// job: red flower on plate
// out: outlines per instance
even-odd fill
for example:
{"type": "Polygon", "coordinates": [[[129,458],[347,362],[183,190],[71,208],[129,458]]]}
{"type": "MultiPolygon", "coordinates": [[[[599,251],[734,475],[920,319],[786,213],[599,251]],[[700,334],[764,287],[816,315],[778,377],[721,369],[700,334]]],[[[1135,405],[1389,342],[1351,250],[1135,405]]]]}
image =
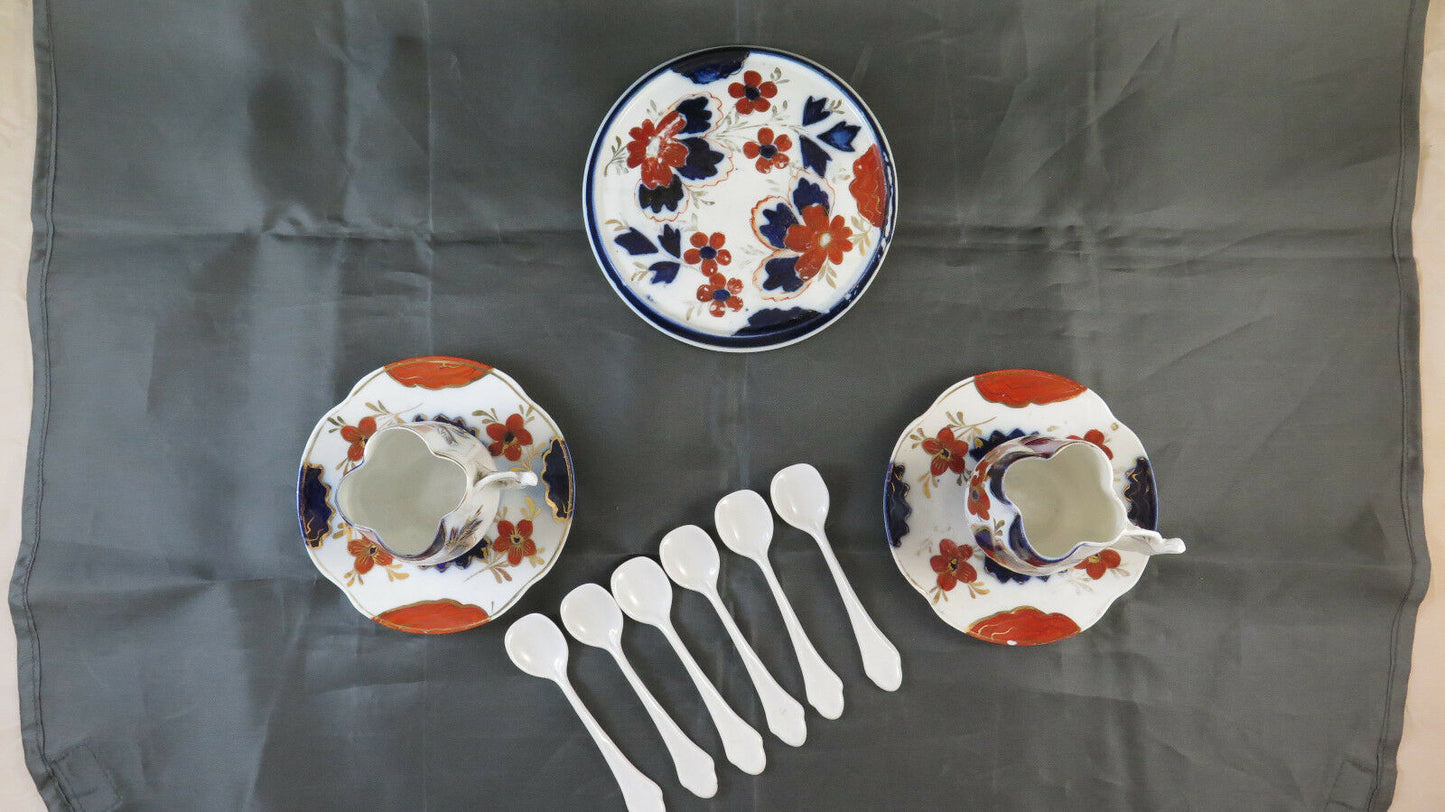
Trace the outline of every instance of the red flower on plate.
{"type": "Polygon", "coordinates": [[[491,543],[493,549],[506,555],[510,564],[514,566],[521,563],[523,559],[536,554],[536,546],[531,537],[533,526],[532,521],[524,519],[514,524],[506,520],[498,521],[497,526],[497,539],[491,543]]]}
{"type": "Polygon", "coordinates": [[[522,449],[533,442],[533,437],[525,427],[525,420],[520,414],[514,413],[503,422],[494,422],[486,426],[486,432],[491,441],[487,449],[492,456],[505,456],[507,460],[516,461],[520,459],[522,449]]]}
{"type": "Polygon", "coordinates": [[[1082,436],[1074,435],[1070,435],[1068,439],[1081,440],[1086,441],[1095,445],[1103,451],[1109,459],[1113,459],[1113,453],[1105,443],[1105,436],[1101,430],[1095,429],[1090,429],[1082,436]]]}
{"type": "Polygon", "coordinates": [[[1098,580],[1109,570],[1119,566],[1121,562],[1121,556],[1117,551],[1110,549],[1104,549],[1095,554],[1090,556],[1076,566],[1074,569],[1085,570],[1091,579],[1098,580]]]}
{"type": "Polygon", "coordinates": [[[950,539],[943,539],[940,543],[940,554],[930,558],[930,566],[937,575],[937,586],[944,591],[950,591],[959,583],[971,583],[977,580],[978,576],[976,569],[968,562],[974,550],[971,545],[958,545],[950,539]]]}
{"type": "Polygon", "coordinates": [[[674,109],[655,124],[649,119],[644,119],[641,125],[630,129],[629,136],[627,166],[631,168],[641,167],[642,184],[651,189],[667,186],[673,181],[673,170],[687,162],[688,148],[675,138],[686,123],[684,117],[674,109]]]}
{"type": "Polygon", "coordinates": [[[960,474],[965,471],[968,449],[968,444],[956,439],[952,429],[948,427],[941,428],[935,437],[925,439],[922,444],[923,451],[932,457],[930,468],[931,476],[938,477],[949,471],[960,474]]]}
{"type": "Polygon", "coordinates": [[[876,143],[853,163],[854,177],[848,188],[854,198],[860,213],[874,226],[881,228],[885,221],[887,191],[884,167],[880,148],[876,143]]]}
{"type": "Polygon", "coordinates": [[[387,567],[393,563],[393,556],[388,552],[375,543],[363,537],[353,537],[348,542],[347,547],[348,553],[354,557],[354,568],[357,574],[365,574],[377,566],[387,567]]]}
{"type": "Polygon", "coordinates": [[[731,261],[731,253],[723,247],[726,240],[726,235],[718,231],[710,235],[697,231],[690,237],[690,242],[693,247],[686,250],[683,256],[685,262],[692,265],[699,265],[703,273],[710,275],[716,272],[719,265],[728,265],[731,261]]]}
{"type": "Polygon", "coordinates": [[[712,273],[707,282],[699,286],[696,295],[699,302],[710,303],[709,312],[716,317],[721,317],[730,309],[734,311],[741,309],[743,302],[739,295],[742,289],[742,281],[736,278],[729,279],[721,273],[712,273]]]}
{"type": "Polygon", "coordinates": [[[776,168],[781,168],[789,164],[789,158],[784,152],[792,147],[792,140],[788,134],[775,135],[771,128],[765,127],[758,130],[756,142],[748,140],[743,147],[744,155],[749,159],[756,159],[756,169],[762,173],[767,173],[776,168]]]}
{"type": "Polygon", "coordinates": [[[376,420],[369,416],[360,420],[355,426],[347,425],[341,426],[340,433],[342,439],[350,443],[348,451],[348,459],[354,462],[362,459],[367,440],[376,432],[377,428],[376,420]]]}
{"type": "Polygon", "coordinates": [[[788,249],[800,254],[796,264],[796,274],[803,280],[811,279],[821,269],[824,262],[841,263],[845,252],[852,249],[851,232],[842,215],[834,216],[830,222],[827,209],[823,205],[813,204],[801,210],[802,222],[791,225],[787,230],[784,242],[788,249]]]}
{"type": "Polygon", "coordinates": [[[732,83],[728,88],[729,95],[738,100],[735,105],[738,112],[745,115],[754,112],[766,112],[771,106],[769,99],[777,94],[777,85],[771,81],[763,81],[759,72],[749,70],[744,73],[742,81],[732,83]]]}
{"type": "Polygon", "coordinates": [[[989,513],[991,501],[986,488],[986,481],[987,467],[980,467],[975,472],[970,482],[967,504],[968,511],[979,518],[986,520],[990,518],[989,513]]]}
{"type": "Polygon", "coordinates": [[[979,374],[973,379],[977,392],[986,400],[1016,408],[1034,404],[1042,405],[1071,399],[1088,390],[1085,386],[1065,377],[1043,371],[1024,369],[1012,369],[995,371],[979,374]]]}

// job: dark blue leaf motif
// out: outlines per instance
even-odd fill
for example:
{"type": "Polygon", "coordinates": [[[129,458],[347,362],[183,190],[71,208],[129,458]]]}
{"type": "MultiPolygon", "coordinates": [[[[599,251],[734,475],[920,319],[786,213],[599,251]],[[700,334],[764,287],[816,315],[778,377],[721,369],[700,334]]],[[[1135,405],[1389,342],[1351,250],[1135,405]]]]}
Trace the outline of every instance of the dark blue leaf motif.
{"type": "Polygon", "coordinates": [[[658,213],[664,209],[675,211],[684,194],[681,177],[674,176],[672,183],[667,186],[650,189],[644,185],[638,185],[638,201],[640,207],[658,213]]]}
{"type": "Polygon", "coordinates": [[[705,139],[694,137],[680,140],[688,149],[688,156],[683,166],[676,169],[676,174],[689,180],[700,180],[708,178],[716,174],[718,164],[726,157],[723,153],[713,149],[705,139]]]}
{"type": "Polygon", "coordinates": [[[800,307],[785,308],[764,308],[753,313],[748,320],[748,325],[736,331],[735,335],[751,335],[776,331],[778,329],[813,319],[820,314],[816,311],[800,307]]]}
{"type": "Polygon", "coordinates": [[[1157,509],[1156,486],[1149,461],[1142,456],[1137,458],[1135,465],[1126,475],[1127,484],[1124,495],[1128,507],[1127,516],[1130,521],[1141,528],[1152,530],[1157,530],[1157,509]]]}
{"type": "Polygon", "coordinates": [[[968,453],[976,462],[990,451],[1007,440],[1025,436],[1025,432],[1020,429],[1015,429],[1007,434],[997,430],[987,437],[978,439],[968,453]]]}
{"type": "Polygon", "coordinates": [[[680,257],[680,230],[670,225],[664,225],[659,239],[659,243],[666,252],[675,257],[680,257]]]}
{"type": "Polygon", "coordinates": [[[673,261],[661,261],[653,263],[648,269],[655,273],[652,282],[658,284],[667,284],[674,281],[680,269],[680,263],[673,261]]]}
{"type": "Polygon", "coordinates": [[[782,250],[785,246],[785,240],[788,229],[798,222],[796,214],[785,204],[780,204],[770,209],[766,209],[761,213],[765,223],[758,228],[759,232],[767,242],[775,248],[782,250]]]}
{"type": "Polygon", "coordinates": [[[302,466],[298,482],[298,500],[300,527],[305,541],[309,547],[319,547],[329,532],[333,510],[329,503],[330,487],[323,480],[324,470],[322,466],[307,463],[302,466]]]}
{"type": "Polygon", "coordinates": [[[630,254],[634,255],[656,253],[657,249],[648,238],[635,228],[631,228],[615,238],[615,242],[630,254]]]}
{"type": "Polygon", "coordinates": [[[806,136],[800,136],[800,149],[804,166],[820,176],[825,175],[830,158],[826,152],[817,144],[806,136]]]}
{"type": "Polygon", "coordinates": [[[787,292],[793,292],[801,288],[803,281],[796,272],[797,256],[787,256],[770,259],[765,264],[766,277],[762,286],[766,291],[781,290],[787,292]]]}
{"type": "Polygon", "coordinates": [[[830,207],[830,200],[827,193],[820,184],[800,178],[792,194],[794,206],[799,213],[803,212],[806,208],[812,205],[821,205],[827,211],[830,207]]]}
{"type": "Polygon", "coordinates": [[[697,84],[704,85],[732,75],[742,68],[743,62],[749,53],[746,49],[732,48],[705,52],[679,61],[671,66],[672,70],[686,77],[697,84]]]}
{"type": "Polygon", "coordinates": [[[546,489],[546,500],[557,518],[565,519],[571,514],[573,506],[573,468],[569,450],[561,439],[554,437],[543,457],[543,469],[541,477],[546,489]]]}
{"type": "Polygon", "coordinates": [[[893,464],[890,469],[885,486],[885,529],[890,545],[894,547],[899,547],[904,536],[910,532],[907,520],[913,511],[907,500],[910,487],[904,477],[904,466],[900,464],[893,464]]]}
{"type": "Polygon", "coordinates": [[[803,105],[802,125],[807,126],[824,120],[830,115],[826,109],[828,98],[815,98],[810,96],[803,105]]]}
{"type": "Polygon", "coordinates": [[[700,96],[679,102],[675,109],[684,117],[686,124],[680,132],[684,134],[692,134],[704,132],[711,126],[711,111],[708,106],[708,97],[700,96]]]}
{"type": "Polygon", "coordinates": [[[859,125],[850,125],[840,121],[824,132],[817,136],[820,140],[841,151],[850,152],[854,149],[852,141],[860,129],[859,125]]]}

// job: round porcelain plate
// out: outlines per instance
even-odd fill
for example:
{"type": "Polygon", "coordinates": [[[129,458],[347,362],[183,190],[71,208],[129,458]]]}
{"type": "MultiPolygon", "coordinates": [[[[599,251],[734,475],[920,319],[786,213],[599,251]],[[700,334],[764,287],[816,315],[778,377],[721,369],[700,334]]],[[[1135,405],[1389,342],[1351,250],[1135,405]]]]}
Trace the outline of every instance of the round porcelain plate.
{"type": "Polygon", "coordinates": [[[431,634],[453,632],[476,627],[500,615],[551,568],[566,540],[572,519],[573,475],[570,455],[563,436],[549,416],[509,377],[483,364],[458,358],[426,357],[394,362],[363,377],[342,402],[328,412],[313,430],[302,457],[298,485],[298,517],[311,562],[346,594],[358,611],[381,624],[404,631],[431,634]],[[483,543],[459,559],[431,567],[398,561],[351,529],[336,512],[334,494],[341,477],[359,463],[366,441],[387,418],[403,421],[438,420],[460,426],[486,442],[499,470],[531,470],[540,477],[537,486],[504,490],[498,514],[483,543]]]}
{"type": "Polygon", "coordinates": [[[584,210],[593,252],[615,291],[642,318],[681,341],[719,351],[755,351],[787,345],[817,332],[845,312],[867,288],[884,256],[896,218],[896,183],[890,152],[875,119],[854,92],[827,70],[801,57],[769,49],[726,47],[684,55],[652,70],[625,92],[606,117],[589,152],[584,187],[584,210]]]}
{"type": "MultiPolygon", "coordinates": [[[[1116,598],[1128,591],[1140,579],[1149,558],[1143,554],[1107,550],[1072,569],[1046,577],[1032,577],[1007,570],[986,557],[970,535],[968,493],[973,468],[988,451],[1008,439],[1034,434],[1074,437],[1096,443],[1111,458],[1115,489],[1127,503],[1129,519],[1143,528],[1155,529],[1157,517],[1155,485],[1147,455],[1135,434],[1117,420],[1099,395],[1068,378],[1035,370],[1002,370],[979,375],[954,384],[905,430],[892,453],[885,489],[885,517],[888,538],[898,569],[944,621],[975,638],[1007,645],[1032,645],[1052,642],[1076,634],[1097,622],[1116,598]]],[[[986,512],[988,497],[984,493],[981,506],[986,512]]]]}

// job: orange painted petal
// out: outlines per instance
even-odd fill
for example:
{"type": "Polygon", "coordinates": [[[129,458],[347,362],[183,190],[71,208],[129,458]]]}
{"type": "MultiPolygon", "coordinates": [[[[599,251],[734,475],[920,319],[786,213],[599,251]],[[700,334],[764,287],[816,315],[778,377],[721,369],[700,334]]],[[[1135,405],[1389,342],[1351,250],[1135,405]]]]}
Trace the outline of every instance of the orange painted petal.
{"type": "Polygon", "coordinates": [[[424,601],[392,609],[375,616],[373,620],[387,627],[405,632],[425,634],[441,634],[461,631],[482,625],[490,619],[486,611],[479,606],[464,604],[452,599],[424,601]]]}
{"type": "Polygon", "coordinates": [[[402,385],[434,390],[464,386],[482,378],[492,370],[490,366],[466,359],[442,356],[430,356],[407,359],[389,364],[385,367],[385,372],[402,385]]]}

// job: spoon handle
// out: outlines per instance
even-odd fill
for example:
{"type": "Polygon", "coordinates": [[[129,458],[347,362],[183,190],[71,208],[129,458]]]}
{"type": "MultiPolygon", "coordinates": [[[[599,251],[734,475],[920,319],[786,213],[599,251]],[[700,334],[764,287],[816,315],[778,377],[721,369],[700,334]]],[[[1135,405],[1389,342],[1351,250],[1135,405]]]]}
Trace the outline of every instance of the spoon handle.
{"type": "Polygon", "coordinates": [[[807,700],[824,718],[835,719],[841,715],[844,706],[843,687],[840,679],[821,657],[801,625],[779,583],[771,565],[765,558],[758,562],[778,606],[791,642],[795,650],[803,676],[807,700]]]}
{"type": "Polygon", "coordinates": [[[564,675],[557,679],[557,683],[590,734],[607,763],[620,787],[627,809],[631,812],[661,812],[665,809],[662,793],[658,785],[637,769],[621,752],[591,714],[564,675]]]}
{"type": "Polygon", "coordinates": [[[652,693],[641,680],[619,648],[610,651],[624,675],[639,697],[662,738],[673,761],[679,782],[687,789],[702,798],[712,798],[719,787],[713,759],[684,733],[661,706],[652,693]]]}
{"type": "Polygon", "coordinates": [[[862,605],[837,560],[825,533],[820,530],[813,535],[820,549],[842,599],[861,655],[866,675],[883,690],[894,691],[900,687],[902,679],[901,659],[898,650],[885,636],[862,605]]]}
{"type": "Polygon", "coordinates": [[[740,655],[762,703],[770,731],[787,744],[796,747],[805,743],[807,733],[804,707],[780,686],[758,657],[756,653],[742,633],[716,593],[706,593],[740,655]]]}
{"type": "Polygon", "coordinates": [[[744,772],[753,775],[761,774],[766,765],[766,758],[761,735],[733,710],[706,676],[670,624],[665,624],[660,627],[675,650],[700,693],[707,709],[719,733],[728,760],[744,772]]]}

